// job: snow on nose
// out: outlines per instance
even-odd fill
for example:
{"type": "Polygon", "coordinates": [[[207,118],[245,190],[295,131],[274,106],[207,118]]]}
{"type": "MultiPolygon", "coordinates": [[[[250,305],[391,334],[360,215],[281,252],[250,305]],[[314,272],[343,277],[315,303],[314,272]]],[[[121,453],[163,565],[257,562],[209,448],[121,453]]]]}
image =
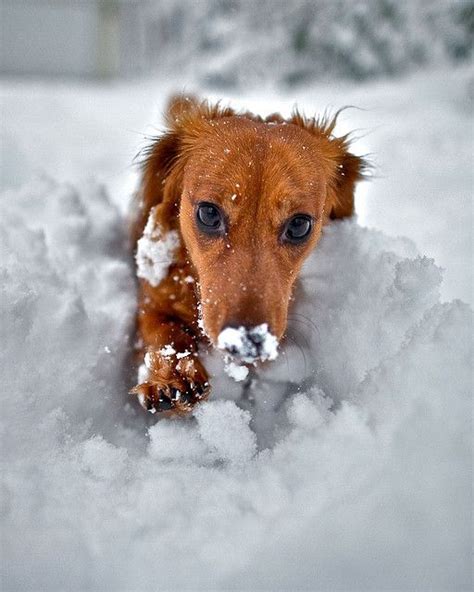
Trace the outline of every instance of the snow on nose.
{"type": "Polygon", "coordinates": [[[274,360],[278,354],[278,340],[269,330],[267,323],[264,323],[257,326],[248,328],[241,326],[237,328],[229,327],[224,328],[219,334],[217,342],[217,347],[242,362],[247,363],[252,363],[258,361],[274,360]]]}

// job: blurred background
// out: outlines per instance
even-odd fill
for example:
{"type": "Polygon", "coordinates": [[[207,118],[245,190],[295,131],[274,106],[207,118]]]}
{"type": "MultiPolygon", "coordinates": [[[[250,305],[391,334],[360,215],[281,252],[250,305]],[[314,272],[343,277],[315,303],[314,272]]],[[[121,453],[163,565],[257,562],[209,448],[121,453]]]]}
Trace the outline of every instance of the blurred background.
{"type": "Polygon", "coordinates": [[[264,83],[289,87],[320,79],[346,78],[355,80],[398,75],[415,68],[444,64],[455,64],[471,57],[474,21],[472,2],[460,0],[280,0],[118,0],[2,0],[2,73],[26,76],[57,76],[81,78],[133,77],[153,74],[158,77],[178,73],[184,79],[190,77],[202,83],[222,88],[246,87],[264,83]]]}
{"type": "Polygon", "coordinates": [[[403,234],[414,240],[422,253],[435,258],[446,269],[444,295],[472,301],[472,100],[473,96],[472,43],[474,27],[474,2],[467,0],[169,0],[1,0],[1,131],[0,187],[7,189],[18,187],[40,175],[72,183],[91,176],[104,183],[115,204],[124,212],[137,178],[131,161],[146,142],[146,136],[161,130],[161,114],[170,92],[191,91],[263,114],[279,110],[287,115],[296,103],[309,115],[353,104],[341,118],[338,132],[356,131],[355,151],[369,154],[375,166],[373,182],[361,186],[357,199],[358,222],[394,234],[403,234]]]}

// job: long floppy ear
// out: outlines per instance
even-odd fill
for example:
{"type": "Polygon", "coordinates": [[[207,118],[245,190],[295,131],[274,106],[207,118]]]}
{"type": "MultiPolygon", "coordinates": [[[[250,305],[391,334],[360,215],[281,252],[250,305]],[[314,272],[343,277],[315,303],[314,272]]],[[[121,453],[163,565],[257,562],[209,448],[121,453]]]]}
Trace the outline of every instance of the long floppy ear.
{"type": "Polygon", "coordinates": [[[340,137],[333,136],[333,132],[336,125],[338,116],[344,109],[340,109],[333,117],[325,115],[320,118],[307,118],[296,110],[289,122],[304,129],[317,139],[328,170],[329,180],[327,202],[325,208],[325,217],[333,219],[347,217],[354,214],[354,195],[356,183],[365,178],[365,172],[370,168],[368,162],[362,157],[354,155],[349,151],[350,143],[350,134],[340,137]]]}
{"type": "Polygon", "coordinates": [[[164,231],[177,228],[178,223],[177,219],[179,208],[179,201],[181,190],[182,165],[180,157],[183,151],[184,129],[181,119],[186,119],[190,112],[196,111],[199,107],[198,99],[179,95],[171,98],[166,109],[165,116],[167,131],[161,135],[154,137],[149,145],[140,153],[141,181],[140,186],[132,205],[131,237],[134,244],[142,234],[151,209],[157,205],[156,217],[164,231]]]}
{"type": "Polygon", "coordinates": [[[364,172],[367,167],[366,161],[361,157],[355,155],[348,151],[346,147],[346,142],[344,141],[342,146],[338,164],[337,165],[336,176],[329,191],[328,197],[329,201],[327,212],[331,219],[335,219],[352,216],[354,213],[354,200],[356,183],[364,178],[364,172]]]}

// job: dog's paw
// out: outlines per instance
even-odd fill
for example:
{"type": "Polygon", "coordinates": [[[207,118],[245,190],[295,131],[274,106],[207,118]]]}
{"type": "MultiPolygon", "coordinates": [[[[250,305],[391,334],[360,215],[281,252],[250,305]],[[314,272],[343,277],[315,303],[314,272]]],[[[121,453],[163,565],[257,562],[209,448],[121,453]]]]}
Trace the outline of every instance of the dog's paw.
{"type": "Polygon", "coordinates": [[[191,356],[179,359],[174,355],[165,356],[157,352],[148,352],[145,359],[148,372],[148,378],[140,384],[131,389],[130,393],[136,395],[141,406],[151,413],[164,413],[168,415],[176,414],[182,415],[190,412],[196,404],[208,398],[210,391],[210,387],[205,369],[197,358],[191,356]]]}
{"type": "Polygon", "coordinates": [[[130,392],[136,395],[141,406],[150,413],[185,414],[190,412],[196,404],[208,398],[210,389],[208,381],[201,383],[189,382],[184,388],[180,389],[166,384],[147,381],[133,388],[130,392]]]}

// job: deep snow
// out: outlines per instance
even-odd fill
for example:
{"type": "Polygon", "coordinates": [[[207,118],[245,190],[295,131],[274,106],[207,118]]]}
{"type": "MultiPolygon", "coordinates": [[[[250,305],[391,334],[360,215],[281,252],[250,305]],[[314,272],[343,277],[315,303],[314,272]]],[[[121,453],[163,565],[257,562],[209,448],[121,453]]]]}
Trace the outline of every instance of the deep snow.
{"type": "MultiPolygon", "coordinates": [[[[441,269],[430,257],[437,241],[449,277],[449,256],[457,252],[460,264],[470,261],[467,212],[453,234],[455,211],[434,239],[424,240],[415,223],[423,215],[424,227],[437,221],[448,186],[451,204],[468,206],[471,177],[466,165],[471,144],[466,136],[468,75],[442,74],[459,85],[440,89],[418,130],[422,100],[416,98],[436,77],[407,81],[391,87],[371,85],[373,95],[400,124],[363,141],[372,151],[389,150],[390,174],[372,183],[361,222],[377,218],[376,194],[394,235],[407,229],[418,245],[348,221],[331,225],[303,271],[303,280],[290,321],[290,339],[277,358],[254,376],[254,388],[240,400],[242,386],[225,376],[220,355],[210,355],[206,365],[216,374],[212,399],[198,408],[190,420],[155,420],[125,394],[135,377],[130,354],[135,301],[132,260],[127,252],[119,196],[126,195],[124,165],[129,148],[106,135],[120,118],[134,119],[124,108],[139,90],[82,91],[76,96],[64,88],[57,94],[58,108],[70,133],[48,127],[48,88],[11,84],[4,92],[3,110],[11,114],[2,137],[10,137],[9,155],[20,177],[5,179],[11,187],[0,198],[1,289],[2,447],[3,476],[2,539],[3,587],[7,590],[167,590],[171,589],[284,590],[424,589],[466,590],[471,588],[472,426],[472,311],[459,300],[447,302],[441,269]],[[44,167],[51,177],[71,178],[73,185],[43,177],[28,182],[31,168],[44,167]],[[92,92],[103,118],[80,127],[95,112],[84,108],[92,92]],[[102,178],[100,182],[78,180],[85,170],[102,178]],[[39,145],[33,151],[21,131],[26,129],[39,145]],[[422,203],[409,209],[415,189],[422,203]],[[42,116],[35,126],[28,106],[42,116]],[[413,103],[402,97],[410,90],[413,103]]],[[[468,270],[452,274],[448,291],[463,291],[468,270]]],[[[351,96],[359,99],[370,87],[362,87],[351,96]]],[[[267,111],[277,109],[288,99],[280,98],[267,111]]],[[[257,97],[248,97],[249,106],[264,103],[257,97]]],[[[345,124],[358,125],[356,111],[345,124]]],[[[122,122],[114,138],[128,125],[122,122]]]]}

